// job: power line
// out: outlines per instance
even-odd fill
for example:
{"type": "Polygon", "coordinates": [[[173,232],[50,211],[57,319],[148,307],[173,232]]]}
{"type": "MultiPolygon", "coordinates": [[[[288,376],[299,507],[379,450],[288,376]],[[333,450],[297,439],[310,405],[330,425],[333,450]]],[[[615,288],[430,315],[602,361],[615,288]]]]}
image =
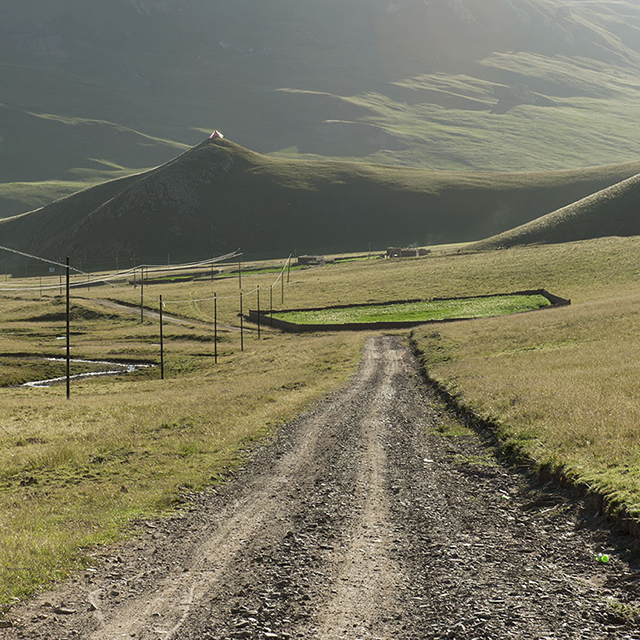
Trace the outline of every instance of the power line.
{"type": "MultiPolygon", "coordinates": [[[[166,272],[191,269],[208,266],[243,255],[240,249],[223,255],[211,258],[201,261],[168,266],[160,265],[139,265],[112,275],[95,277],[92,277],[87,273],[73,267],[69,267],[79,274],[89,276],[81,282],[71,284],[71,288],[85,287],[93,284],[108,283],[116,280],[120,280],[142,268],[147,269],[152,269],[151,273],[162,273],[166,272]]],[[[0,291],[11,292],[59,289],[59,284],[52,284],[43,286],[29,285],[23,285],[11,287],[0,287],[0,291]]],[[[38,256],[33,255],[0,245],[0,249],[39,261],[50,264],[66,268],[65,264],[38,256]]]]}
{"type": "MultiPolygon", "coordinates": [[[[163,302],[166,304],[189,304],[210,301],[214,300],[215,295],[207,298],[195,299],[167,300],[163,302]]],[[[277,285],[281,278],[283,278],[285,271],[290,263],[292,256],[290,253],[283,267],[275,281],[271,286],[277,285]]],[[[258,290],[258,286],[249,292],[244,292],[239,295],[246,296],[254,293],[258,290]]],[[[238,296],[233,295],[231,296],[217,296],[217,300],[235,298],[238,296]]],[[[249,271],[244,273],[250,273],[249,271]]]]}
{"type": "MultiPolygon", "coordinates": [[[[26,253],[21,251],[0,245],[0,250],[2,250],[25,257],[50,264],[56,265],[66,269],[67,265],[62,263],[26,253]]],[[[79,273],[83,274],[86,273],[82,271],[73,267],[69,267],[73,270],[79,273]]]]}

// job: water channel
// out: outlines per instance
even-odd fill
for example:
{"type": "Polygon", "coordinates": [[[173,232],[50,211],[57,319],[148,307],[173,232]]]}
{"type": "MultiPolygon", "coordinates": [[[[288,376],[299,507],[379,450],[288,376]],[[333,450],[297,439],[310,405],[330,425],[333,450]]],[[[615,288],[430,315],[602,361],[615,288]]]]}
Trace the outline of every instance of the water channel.
{"type": "MultiPolygon", "coordinates": [[[[79,359],[71,359],[71,363],[90,365],[100,367],[95,371],[91,371],[70,375],[70,380],[76,380],[122,374],[125,373],[132,373],[142,369],[156,366],[152,364],[134,363],[123,363],[106,361],[79,359]]],[[[61,383],[66,381],[66,376],[58,377],[44,380],[32,381],[22,384],[23,387],[42,388],[49,387],[55,384],[61,383]]],[[[46,358],[47,361],[54,362],[65,362],[65,358],[46,358]]]]}

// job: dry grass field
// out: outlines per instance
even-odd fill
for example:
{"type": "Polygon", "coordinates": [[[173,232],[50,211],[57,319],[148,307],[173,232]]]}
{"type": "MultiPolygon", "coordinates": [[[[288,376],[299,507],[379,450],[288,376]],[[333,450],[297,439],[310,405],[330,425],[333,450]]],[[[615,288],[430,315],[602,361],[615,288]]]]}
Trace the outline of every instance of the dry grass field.
{"type": "Polygon", "coordinates": [[[502,322],[491,319],[433,329],[419,328],[415,335],[430,374],[476,413],[498,423],[501,439],[511,448],[540,464],[560,472],[607,495],[613,506],[623,504],[635,516],[640,515],[640,403],[640,293],[617,287],[604,293],[602,298],[541,314],[512,317],[502,322]]]}
{"type": "MultiPolygon", "coordinates": [[[[248,326],[240,352],[237,277],[228,279],[145,285],[145,302],[149,309],[157,309],[159,294],[166,302],[165,313],[189,319],[189,325],[165,323],[166,379],[160,381],[158,367],[120,376],[72,382],[71,400],[65,398],[64,385],[43,389],[17,387],[16,383],[61,374],[61,364],[40,359],[64,354],[64,307],[56,289],[0,293],[0,601],[4,606],[81,565],[93,546],[120,538],[133,519],[162,513],[174,507],[187,492],[224,481],[251,446],[348,378],[358,361],[363,334],[286,335],[264,327],[259,341],[253,324],[248,326]],[[219,294],[219,364],[213,363],[213,292],[219,294]]],[[[571,307],[450,324],[433,324],[413,332],[429,372],[479,413],[497,420],[503,440],[542,465],[549,464],[594,485],[637,512],[640,504],[639,443],[640,339],[640,238],[608,239],[480,253],[446,252],[415,259],[354,261],[292,272],[281,303],[280,282],[273,289],[274,308],[294,308],[408,298],[477,295],[543,287],[574,302],[571,307]]],[[[105,306],[102,300],[139,304],[141,287],[121,284],[72,290],[72,353],[74,357],[159,362],[159,321],[149,313],[141,324],[139,314],[105,306]]],[[[262,308],[269,307],[269,291],[277,273],[243,273],[244,308],[256,306],[259,284],[262,308]]],[[[37,285],[37,280],[9,280],[2,286],[37,285]]]]}
{"type": "MultiPolygon", "coordinates": [[[[158,367],[112,378],[72,381],[71,399],[66,401],[64,384],[42,389],[7,386],[29,379],[63,374],[64,365],[41,360],[64,354],[64,308],[61,301],[36,294],[32,295],[3,293],[0,299],[0,494],[0,603],[6,605],[74,568],[93,545],[121,537],[131,519],[162,513],[176,506],[184,494],[225,480],[252,445],[346,379],[358,361],[362,335],[292,337],[264,331],[259,342],[255,331],[247,331],[241,353],[238,331],[220,330],[219,365],[214,365],[212,328],[165,325],[166,379],[161,381],[158,367]]],[[[105,309],[95,301],[80,299],[74,291],[72,309],[72,356],[87,358],[159,361],[158,320],[151,319],[140,325],[139,315],[105,309]]],[[[180,305],[183,315],[211,316],[197,305],[180,305]]],[[[236,316],[220,301],[222,320],[238,325],[236,316]]],[[[89,293],[97,296],[107,293],[104,288],[89,293]]],[[[72,364],[72,374],[78,371],[80,365],[72,364]]]]}

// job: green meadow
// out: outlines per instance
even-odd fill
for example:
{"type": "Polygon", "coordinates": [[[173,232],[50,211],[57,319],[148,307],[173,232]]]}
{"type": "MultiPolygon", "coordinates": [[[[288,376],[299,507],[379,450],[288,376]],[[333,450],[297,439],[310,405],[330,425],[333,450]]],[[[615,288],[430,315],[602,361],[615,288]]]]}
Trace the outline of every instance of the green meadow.
{"type": "MultiPolygon", "coordinates": [[[[54,280],[41,294],[35,279],[4,280],[3,287],[32,285],[33,291],[0,291],[0,600],[5,607],[90,561],[88,551],[126,536],[137,518],[166,515],[181,504],[189,492],[225,482],[256,443],[268,438],[278,427],[348,380],[357,365],[366,331],[290,335],[263,326],[259,340],[255,326],[245,325],[244,352],[240,350],[238,278],[147,284],[144,289],[145,316],[105,305],[104,300],[139,305],[142,289],[125,282],[72,290],[72,357],[159,363],[159,321],[152,314],[163,295],[165,314],[189,320],[187,325],[164,322],[166,380],[161,380],[158,366],[109,378],[73,381],[69,401],[63,385],[40,389],[16,386],[22,382],[60,374],[59,363],[42,359],[64,354],[64,304],[54,280]],[[218,296],[218,363],[214,363],[213,294],[218,296]]],[[[640,412],[637,401],[640,390],[640,238],[615,238],[486,252],[439,251],[422,258],[352,261],[293,271],[281,294],[280,283],[272,289],[275,310],[383,302],[394,299],[472,296],[542,288],[572,300],[572,305],[534,313],[482,318],[462,323],[437,323],[413,330],[413,339],[429,374],[475,412],[494,421],[503,445],[541,467],[550,467],[609,496],[611,502],[637,514],[640,509],[640,412]]],[[[284,261],[256,263],[257,272],[242,274],[243,309],[269,304],[269,292],[284,261]]]]}
{"type": "Polygon", "coordinates": [[[511,296],[502,296],[446,300],[426,300],[414,302],[394,303],[379,305],[358,306],[346,308],[332,308],[309,311],[296,311],[276,313],[273,317],[298,324],[331,325],[340,325],[353,323],[402,322],[428,322],[448,319],[467,319],[491,316],[497,316],[534,310],[550,306],[549,302],[543,295],[515,295],[511,296]]]}

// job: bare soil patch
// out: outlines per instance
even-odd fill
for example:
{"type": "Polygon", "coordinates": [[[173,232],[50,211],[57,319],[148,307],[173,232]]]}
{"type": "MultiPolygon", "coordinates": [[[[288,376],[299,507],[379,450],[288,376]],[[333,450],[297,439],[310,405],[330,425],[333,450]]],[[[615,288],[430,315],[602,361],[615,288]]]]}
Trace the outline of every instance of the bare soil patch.
{"type": "Polygon", "coordinates": [[[408,348],[395,336],[368,338],[360,369],[350,385],[280,431],[273,441],[255,451],[249,464],[224,489],[191,496],[188,508],[172,519],[142,523],[133,540],[96,558],[93,569],[13,610],[14,627],[0,629],[0,640],[21,638],[115,640],[270,638],[366,639],[481,638],[640,638],[636,628],[640,603],[640,573],[626,550],[631,541],[609,530],[577,500],[502,464],[484,439],[456,425],[423,382],[408,348]],[[597,563],[596,553],[606,551],[612,558],[608,564],[597,563]]]}

